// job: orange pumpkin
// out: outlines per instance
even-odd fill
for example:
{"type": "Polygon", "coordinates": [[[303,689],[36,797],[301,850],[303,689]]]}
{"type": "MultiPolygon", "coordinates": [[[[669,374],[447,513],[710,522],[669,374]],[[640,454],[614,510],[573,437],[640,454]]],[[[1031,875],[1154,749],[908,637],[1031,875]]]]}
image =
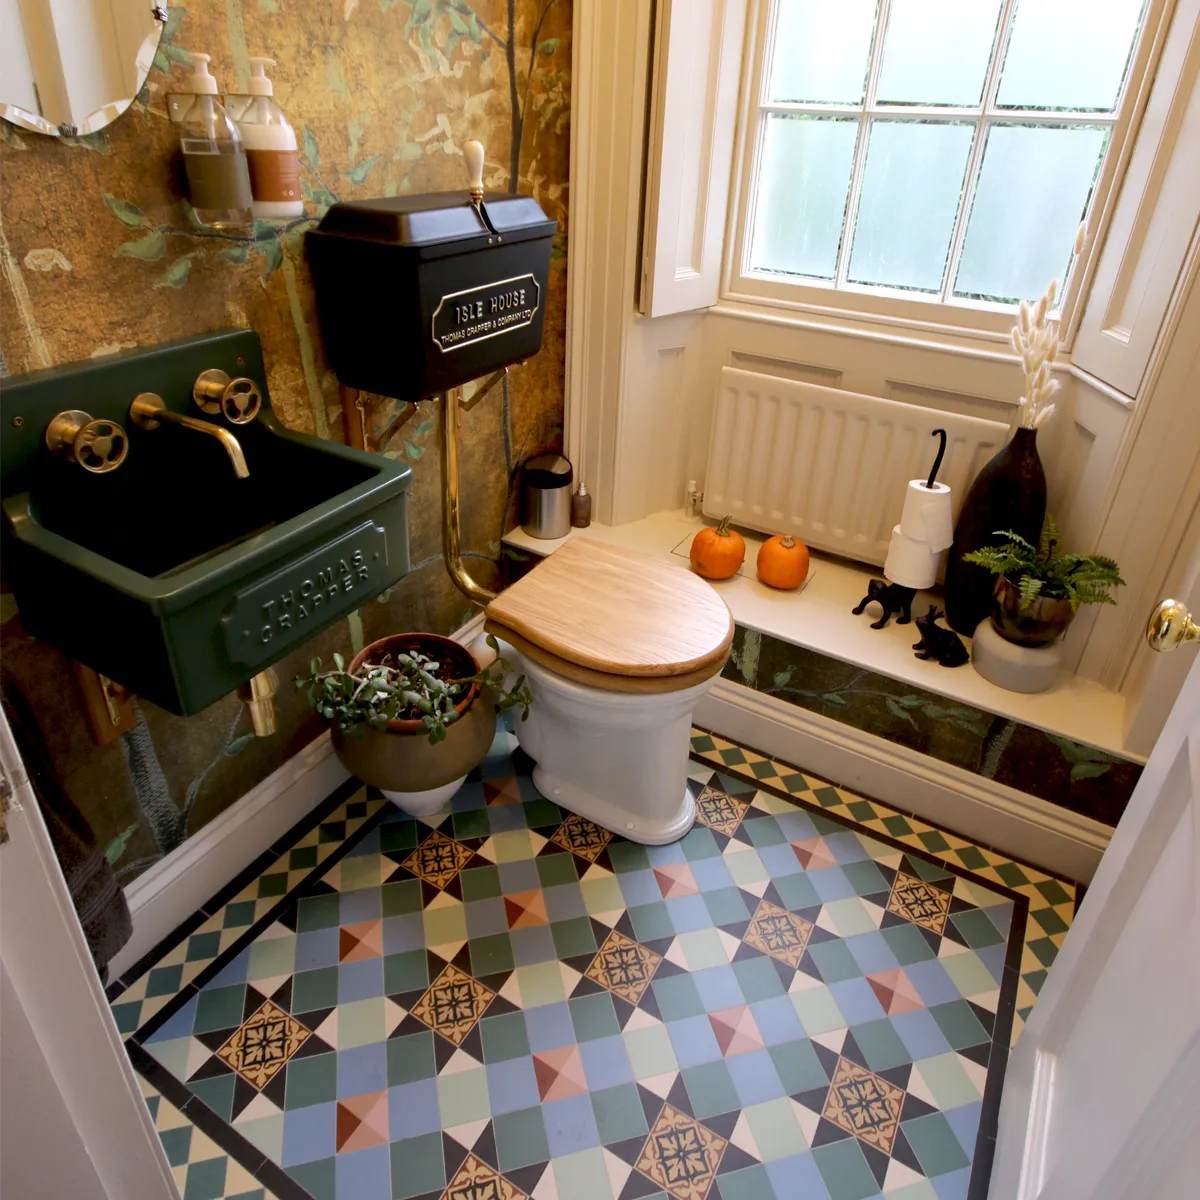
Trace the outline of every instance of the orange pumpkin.
{"type": "Polygon", "coordinates": [[[731,515],[727,515],[713,528],[702,529],[693,540],[690,552],[690,561],[693,568],[702,577],[713,580],[725,580],[735,575],[742,564],[745,556],[745,543],[740,534],[730,528],[731,515]]]}
{"type": "Polygon", "coordinates": [[[759,580],[772,587],[785,590],[792,590],[801,586],[808,574],[810,558],[807,546],[787,535],[776,535],[767,540],[760,549],[757,558],[757,573],[759,580]]]}

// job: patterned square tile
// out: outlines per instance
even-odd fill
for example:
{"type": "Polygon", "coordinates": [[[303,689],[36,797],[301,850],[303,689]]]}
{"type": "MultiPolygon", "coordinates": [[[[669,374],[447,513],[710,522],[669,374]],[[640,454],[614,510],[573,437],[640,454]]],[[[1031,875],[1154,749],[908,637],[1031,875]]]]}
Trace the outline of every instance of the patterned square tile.
{"type": "Polygon", "coordinates": [[[671,1105],[665,1104],[647,1139],[636,1164],[637,1169],[676,1200],[705,1200],[714,1185],[718,1166],[727,1144],[726,1140],[671,1105]]]}
{"type": "Polygon", "coordinates": [[[613,929],[586,970],[587,977],[632,1004],[638,1004],[662,960],[660,955],[621,933],[613,929]]]}

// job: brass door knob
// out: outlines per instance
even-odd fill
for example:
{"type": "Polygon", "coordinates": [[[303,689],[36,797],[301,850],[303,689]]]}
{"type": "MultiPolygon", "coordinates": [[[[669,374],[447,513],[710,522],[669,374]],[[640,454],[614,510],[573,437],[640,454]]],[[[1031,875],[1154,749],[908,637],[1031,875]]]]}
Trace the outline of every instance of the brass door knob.
{"type": "Polygon", "coordinates": [[[223,414],[231,423],[246,424],[256,419],[262,404],[261,392],[255,380],[245,377],[231,378],[221,369],[210,369],[201,373],[197,378],[193,388],[193,398],[202,410],[209,415],[223,414]]]}
{"type": "Polygon", "coordinates": [[[66,410],[56,415],[47,427],[45,437],[47,447],[54,453],[76,463],[90,473],[105,473],[114,470],[122,464],[128,452],[128,438],[124,429],[117,423],[103,419],[92,419],[89,414],[80,410],[66,410]]]}
{"type": "Polygon", "coordinates": [[[1160,603],[1151,614],[1147,624],[1146,635],[1149,645],[1157,651],[1169,651],[1188,641],[1200,641],[1200,625],[1193,620],[1187,608],[1180,602],[1169,599],[1160,603]]]}

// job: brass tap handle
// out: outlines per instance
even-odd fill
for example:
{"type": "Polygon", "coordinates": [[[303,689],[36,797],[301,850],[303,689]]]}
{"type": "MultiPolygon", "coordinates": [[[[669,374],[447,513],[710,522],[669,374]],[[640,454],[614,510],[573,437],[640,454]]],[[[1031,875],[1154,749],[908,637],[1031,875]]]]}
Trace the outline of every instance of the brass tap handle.
{"type": "Polygon", "coordinates": [[[262,406],[261,390],[255,381],[247,377],[230,378],[227,373],[219,369],[209,369],[199,375],[193,387],[193,397],[198,406],[208,415],[222,414],[231,422],[237,424],[247,424],[256,418],[262,406]]]}
{"type": "Polygon", "coordinates": [[[90,473],[106,473],[116,469],[124,462],[128,452],[128,438],[124,429],[117,423],[102,419],[93,420],[89,414],[80,410],[66,410],[56,415],[46,429],[45,439],[47,447],[53,452],[74,462],[90,473]]]}
{"type": "Polygon", "coordinates": [[[1172,599],[1161,601],[1151,614],[1147,624],[1146,635],[1149,644],[1155,651],[1169,651],[1188,641],[1200,641],[1200,625],[1192,617],[1185,605],[1172,599]]]}

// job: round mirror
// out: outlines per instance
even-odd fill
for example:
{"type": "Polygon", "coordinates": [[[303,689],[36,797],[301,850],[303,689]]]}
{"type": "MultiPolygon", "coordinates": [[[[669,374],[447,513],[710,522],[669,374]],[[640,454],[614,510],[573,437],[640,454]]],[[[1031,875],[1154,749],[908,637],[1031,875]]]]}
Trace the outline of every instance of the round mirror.
{"type": "Polygon", "coordinates": [[[103,129],[127,109],[144,84],[168,16],[166,5],[146,0],[77,0],[66,6],[54,0],[0,0],[0,116],[26,130],[50,135],[77,136],[103,129]]]}

